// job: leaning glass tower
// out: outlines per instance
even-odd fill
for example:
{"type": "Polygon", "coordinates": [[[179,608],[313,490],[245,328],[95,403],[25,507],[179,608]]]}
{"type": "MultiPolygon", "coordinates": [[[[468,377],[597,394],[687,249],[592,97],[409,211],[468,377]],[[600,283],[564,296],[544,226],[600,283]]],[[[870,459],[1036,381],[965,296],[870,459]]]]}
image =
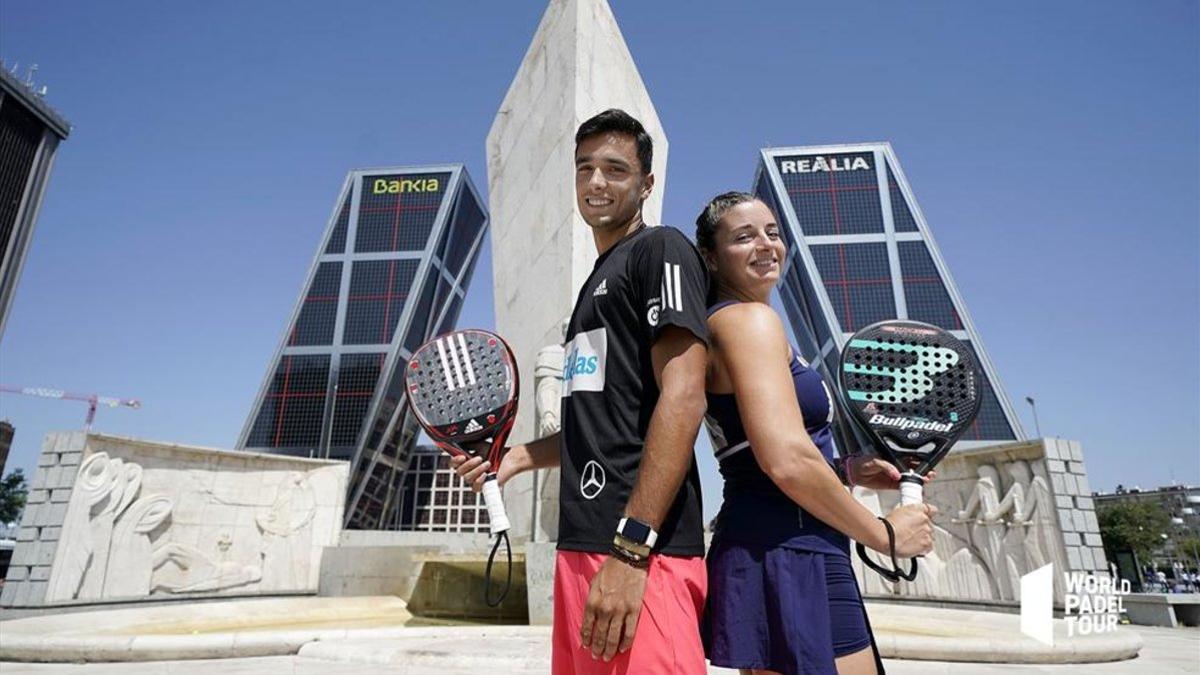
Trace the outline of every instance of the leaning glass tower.
{"type": "Polygon", "coordinates": [[[357,170],[347,176],[294,309],[239,438],[240,449],[351,461],[345,526],[358,529],[394,529],[400,525],[403,479],[418,429],[403,400],[403,368],[413,350],[432,337],[454,328],[489,223],[482,201],[462,165],[357,170]]]}
{"type": "Polygon", "coordinates": [[[855,330],[885,319],[910,319],[937,325],[970,344],[983,370],[984,398],[979,416],[957,447],[981,446],[1026,438],[952,277],[889,143],[762,149],[753,189],[779,216],[788,251],[779,292],[803,357],[820,369],[829,382],[837,382],[837,364],[842,346],[855,330]]]}

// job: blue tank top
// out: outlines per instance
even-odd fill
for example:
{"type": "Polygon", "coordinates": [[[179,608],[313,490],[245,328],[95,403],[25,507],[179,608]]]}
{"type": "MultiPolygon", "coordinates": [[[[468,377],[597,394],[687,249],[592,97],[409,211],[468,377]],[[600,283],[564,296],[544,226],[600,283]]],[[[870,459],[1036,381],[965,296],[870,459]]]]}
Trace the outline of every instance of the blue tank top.
{"type": "MultiPolygon", "coordinates": [[[[723,502],[714,527],[715,540],[793,548],[848,556],[848,537],[807,512],[788,497],[758,465],[739,415],[734,395],[706,392],[707,410],[705,421],[724,482],[723,502]]],[[[808,434],[828,462],[834,461],[834,447],[832,426],[834,410],[830,392],[819,372],[806,364],[793,346],[790,369],[796,395],[808,434]]],[[[719,310],[738,301],[726,301],[711,306],[707,312],[710,317],[719,310]]]]}

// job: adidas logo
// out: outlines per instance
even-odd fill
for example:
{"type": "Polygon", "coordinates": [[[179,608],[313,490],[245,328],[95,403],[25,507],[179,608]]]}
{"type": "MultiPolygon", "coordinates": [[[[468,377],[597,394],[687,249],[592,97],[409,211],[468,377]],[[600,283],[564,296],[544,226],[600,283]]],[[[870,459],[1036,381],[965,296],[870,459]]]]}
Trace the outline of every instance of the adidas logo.
{"type": "Polygon", "coordinates": [[[482,429],[481,425],[474,419],[470,419],[468,423],[464,429],[464,433],[472,433],[478,431],[482,429]]]}
{"type": "Polygon", "coordinates": [[[600,283],[596,288],[593,293],[593,297],[598,297],[607,294],[607,288],[606,279],[602,279],[600,283]]]}

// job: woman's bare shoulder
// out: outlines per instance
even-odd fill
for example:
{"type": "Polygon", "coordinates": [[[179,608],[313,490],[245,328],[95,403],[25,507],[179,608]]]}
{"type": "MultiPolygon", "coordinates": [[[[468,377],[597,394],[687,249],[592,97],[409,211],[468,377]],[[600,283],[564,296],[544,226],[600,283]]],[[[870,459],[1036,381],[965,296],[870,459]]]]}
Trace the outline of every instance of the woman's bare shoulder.
{"type": "Polygon", "coordinates": [[[756,302],[740,302],[720,309],[708,318],[708,327],[715,338],[725,336],[730,338],[735,337],[741,340],[769,339],[783,334],[782,321],[776,312],[767,304],[756,302]]]}

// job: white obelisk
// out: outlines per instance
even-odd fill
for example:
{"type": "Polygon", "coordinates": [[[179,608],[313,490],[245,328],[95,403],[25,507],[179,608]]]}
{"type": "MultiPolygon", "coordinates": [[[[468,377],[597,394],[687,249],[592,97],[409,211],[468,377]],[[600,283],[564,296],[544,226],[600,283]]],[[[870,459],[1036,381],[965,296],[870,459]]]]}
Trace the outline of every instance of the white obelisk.
{"type": "MultiPolygon", "coordinates": [[[[596,255],[592,234],[576,210],[574,190],[574,133],[581,122],[607,108],[621,108],[641,121],[654,140],[655,189],[643,213],[652,226],[660,223],[668,144],[656,112],[606,0],[551,0],[496,116],[487,139],[489,198],[497,331],[513,346],[521,369],[522,406],[510,441],[519,442],[533,440],[533,369],[539,349],[562,340],[562,323],[571,311],[576,294],[592,269],[596,255]]],[[[511,482],[505,492],[515,539],[527,537],[532,532],[533,476],[523,476],[511,482]]],[[[554,512],[552,526],[544,529],[553,537],[557,520],[554,512]]],[[[548,479],[557,489],[557,475],[548,479]]]]}

